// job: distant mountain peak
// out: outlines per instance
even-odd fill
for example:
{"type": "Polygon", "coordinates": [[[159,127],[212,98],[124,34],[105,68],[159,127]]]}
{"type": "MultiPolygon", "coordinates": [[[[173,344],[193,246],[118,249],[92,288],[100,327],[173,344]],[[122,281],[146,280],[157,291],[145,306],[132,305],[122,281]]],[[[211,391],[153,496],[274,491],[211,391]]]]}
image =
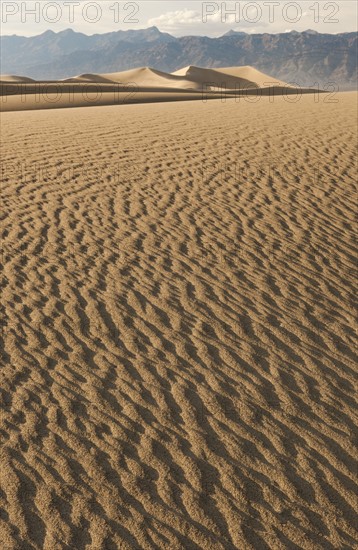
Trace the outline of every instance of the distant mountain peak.
{"type": "Polygon", "coordinates": [[[37,36],[41,36],[44,37],[44,36],[48,37],[52,36],[56,34],[55,32],[49,29],[50,30],[47,30],[39,35],[37,36]]]}
{"type": "Polygon", "coordinates": [[[246,36],[248,33],[241,31],[236,31],[232,29],[231,29],[223,35],[222,36],[222,37],[239,36],[246,36]]]}

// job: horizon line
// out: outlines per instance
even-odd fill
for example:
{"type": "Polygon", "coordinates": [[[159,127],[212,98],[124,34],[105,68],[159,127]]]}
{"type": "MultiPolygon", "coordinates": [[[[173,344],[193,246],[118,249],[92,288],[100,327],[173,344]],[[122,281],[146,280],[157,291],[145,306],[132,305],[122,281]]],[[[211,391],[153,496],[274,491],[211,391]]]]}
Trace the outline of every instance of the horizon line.
{"type": "Polygon", "coordinates": [[[86,34],[85,32],[75,30],[69,27],[59,31],[53,31],[52,29],[48,29],[38,34],[25,35],[13,33],[14,34],[2,34],[0,31],[0,38],[12,37],[25,38],[32,38],[44,35],[50,33],[56,35],[70,31],[76,34],[81,34],[88,37],[99,35],[113,34],[118,33],[136,32],[154,29],[158,31],[161,34],[172,36],[174,38],[182,38],[194,36],[212,38],[212,39],[221,38],[231,33],[244,34],[248,36],[261,35],[266,35],[264,34],[274,35],[298,33],[296,34],[308,33],[322,35],[328,34],[333,35],[350,34],[354,33],[358,34],[357,30],[338,32],[324,32],[316,31],[313,29],[306,29],[302,31],[298,31],[294,29],[288,31],[276,32],[248,32],[241,30],[229,29],[223,34],[214,36],[210,36],[205,34],[186,34],[178,36],[166,31],[162,31],[156,26],[149,26],[151,27],[146,27],[134,29],[123,29],[111,30],[103,32],[98,32],[90,34],[86,34]]]}

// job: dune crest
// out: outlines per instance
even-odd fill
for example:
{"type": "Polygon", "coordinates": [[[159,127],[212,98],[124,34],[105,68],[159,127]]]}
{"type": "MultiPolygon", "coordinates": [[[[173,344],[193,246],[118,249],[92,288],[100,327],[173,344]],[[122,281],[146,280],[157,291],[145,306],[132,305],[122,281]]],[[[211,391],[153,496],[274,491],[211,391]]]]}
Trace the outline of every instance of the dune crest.
{"type": "Polygon", "coordinates": [[[33,79],[28,77],[23,76],[11,75],[0,75],[0,83],[32,83],[37,82],[33,79]]]}
{"type": "Polygon", "coordinates": [[[113,84],[112,80],[102,75],[98,74],[82,74],[80,75],[68,78],[61,80],[61,82],[68,83],[84,83],[113,84]]]}

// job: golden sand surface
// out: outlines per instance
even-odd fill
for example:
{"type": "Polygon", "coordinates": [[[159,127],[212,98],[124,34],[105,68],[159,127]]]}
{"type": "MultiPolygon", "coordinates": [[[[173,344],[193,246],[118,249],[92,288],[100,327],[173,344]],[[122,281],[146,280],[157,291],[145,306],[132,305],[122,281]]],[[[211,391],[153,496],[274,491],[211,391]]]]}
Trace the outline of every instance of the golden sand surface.
{"type": "Polygon", "coordinates": [[[5,550],[225,549],[254,550],[308,549],[337,550],[356,548],[357,534],[355,528],[354,307],[354,232],[356,160],[356,93],[341,93],[333,97],[308,95],[295,102],[285,98],[151,104],[5,113],[1,116],[3,174],[2,183],[2,301],[4,305],[1,434],[1,547],[5,550]]]}

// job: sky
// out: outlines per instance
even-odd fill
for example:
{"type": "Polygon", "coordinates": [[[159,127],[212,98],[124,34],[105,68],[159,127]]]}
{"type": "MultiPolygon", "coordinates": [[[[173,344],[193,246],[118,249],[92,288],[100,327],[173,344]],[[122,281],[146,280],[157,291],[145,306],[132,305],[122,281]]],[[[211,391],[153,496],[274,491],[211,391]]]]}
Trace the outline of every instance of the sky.
{"type": "Polygon", "coordinates": [[[51,30],[58,32],[69,28],[87,34],[111,32],[118,30],[139,29],[154,26],[175,36],[200,35],[215,37],[222,35],[231,29],[251,33],[278,33],[311,29],[320,32],[328,33],[351,32],[357,30],[357,2],[353,0],[338,0],[334,2],[322,0],[303,0],[293,1],[283,0],[231,1],[225,2],[221,0],[214,2],[195,0],[163,0],[159,1],[145,0],[130,1],[102,0],[93,1],[85,0],[45,0],[39,1],[1,0],[1,35],[11,35],[32,36],[51,30]]]}

